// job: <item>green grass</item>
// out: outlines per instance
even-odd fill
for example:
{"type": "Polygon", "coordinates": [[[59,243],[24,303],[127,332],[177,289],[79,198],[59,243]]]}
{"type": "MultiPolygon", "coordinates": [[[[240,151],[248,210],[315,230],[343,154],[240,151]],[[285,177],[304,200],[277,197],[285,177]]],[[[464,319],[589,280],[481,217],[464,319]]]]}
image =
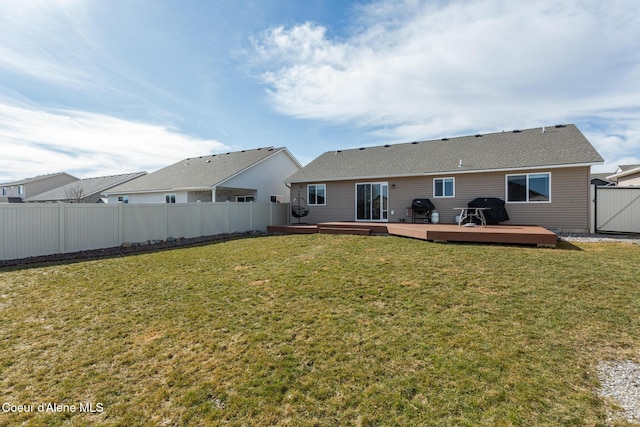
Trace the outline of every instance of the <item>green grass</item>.
{"type": "Polygon", "coordinates": [[[638,358],[640,346],[640,246],[631,244],[562,244],[556,249],[482,245],[436,244],[403,238],[311,235],[256,238],[126,257],[0,271],[0,403],[37,405],[43,401],[77,406],[81,402],[102,403],[102,413],[0,413],[0,425],[174,425],[460,425],[464,426],[553,425],[606,425],[606,403],[598,397],[595,367],[599,360],[638,358]]]}

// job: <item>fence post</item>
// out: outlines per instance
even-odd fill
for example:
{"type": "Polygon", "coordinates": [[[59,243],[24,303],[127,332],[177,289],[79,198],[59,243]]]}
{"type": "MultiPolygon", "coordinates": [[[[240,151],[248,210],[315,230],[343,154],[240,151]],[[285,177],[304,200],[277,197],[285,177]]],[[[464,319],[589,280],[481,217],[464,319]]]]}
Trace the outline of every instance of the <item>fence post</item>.
{"type": "Polygon", "coordinates": [[[249,202],[249,231],[253,230],[254,229],[253,222],[254,206],[254,202],[249,202]]]}
{"type": "Polygon", "coordinates": [[[202,203],[199,199],[197,202],[198,209],[198,213],[199,229],[199,237],[201,237],[204,235],[204,231],[202,207],[202,203]]]}
{"type": "Polygon", "coordinates": [[[169,217],[168,211],[169,207],[169,203],[165,203],[163,211],[164,215],[164,221],[163,240],[165,240],[166,241],[169,236],[168,237],[168,233],[169,225],[168,227],[169,217]]]}
{"type": "Polygon", "coordinates": [[[594,185],[591,185],[591,191],[590,216],[589,214],[590,222],[590,227],[589,232],[593,234],[597,232],[597,194],[598,186],[594,185]]]}
{"type": "Polygon", "coordinates": [[[64,203],[59,203],[58,206],[59,231],[59,253],[66,253],[66,239],[65,214],[64,203]]]}
{"type": "Polygon", "coordinates": [[[273,222],[273,209],[274,203],[270,203],[269,206],[269,224],[267,225],[271,226],[274,225],[273,222]]]}
{"type": "Polygon", "coordinates": [[[225,229],[226,233],[230,233],[230,203],[228,200],[224,203],[226,203],[225,216],[225,229]]]}
{"type": "Polygon", "coordinates": [[[124,218],[124,203],[119,203],[117,204],[118,210],[117,214],[118,216],[118,244],[121,246],[124,242],[124,222],[123,224],[124,218]]]}

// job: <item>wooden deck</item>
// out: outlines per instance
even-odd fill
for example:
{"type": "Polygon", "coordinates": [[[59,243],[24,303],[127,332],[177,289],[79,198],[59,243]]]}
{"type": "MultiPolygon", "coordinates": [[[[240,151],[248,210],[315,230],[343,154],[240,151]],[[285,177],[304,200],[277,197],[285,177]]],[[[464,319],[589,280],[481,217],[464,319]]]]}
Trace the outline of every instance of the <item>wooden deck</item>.
{"type": "Polygon", "coordinates": [[[374,234],[388,234],[438,242],[463,242],[513,244],[535,245],[541,247],[555,247],[557,242],[557,235],[543,227],[535,226],[495,225],[471,227],[464,227],[453,224],[424,224],[402,223],[372,223],[350,222],[329,222],[313,225],[306,224],[282,226],[269,226],[267,231],[291,234],[301,234],[322,233],[367,235],[374,234]]]}

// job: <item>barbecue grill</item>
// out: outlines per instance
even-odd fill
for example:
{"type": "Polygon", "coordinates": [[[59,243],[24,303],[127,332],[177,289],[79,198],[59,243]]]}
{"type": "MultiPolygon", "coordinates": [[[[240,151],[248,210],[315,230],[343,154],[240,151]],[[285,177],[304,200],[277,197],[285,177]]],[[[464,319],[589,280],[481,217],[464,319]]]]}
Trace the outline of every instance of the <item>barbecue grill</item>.
{"type": "Polygon", "coordinates": [[[431,220],[431,216],[435,206],[429,199],[423,198],[417,198],[413,200],[411,208],[412,208],[412,220],[414,223],[418,220],[423,220],[424,223],[429,223],[431,220]]]}
{"type": "Polygon", "coordinates": [[[487,224],[491,225],[495,225],[500,222],[509,220],[509,217],[505,208],[505,202],[498,198],[477,198],[468,203],[468,207],[475,208],[486,208],[483,212],[487,224]]]}

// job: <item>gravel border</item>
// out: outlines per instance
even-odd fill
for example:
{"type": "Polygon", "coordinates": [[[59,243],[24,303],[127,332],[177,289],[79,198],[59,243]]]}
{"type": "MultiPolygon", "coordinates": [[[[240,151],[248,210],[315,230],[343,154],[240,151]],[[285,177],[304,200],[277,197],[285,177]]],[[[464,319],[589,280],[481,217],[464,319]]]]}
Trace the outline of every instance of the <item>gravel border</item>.
{"type": "Polygon", "coordinates": [[[625,361],[604,361],[599,363],[597,367],[598,375],[601,385],[598,390],[598,394],[605,399],[612,399],[616,404],[622,408],[622,411],[608,410],[608,417],[610,422],[622,419],[632,423],[640,423],[640,364],[629,360],[625,361]]]}
{"type": "Polygon", "coordinates": [[[634,234],[602,234],[580,233],[564,233],[557,233],[560,240],[570,242],[622,242],[640,244],[640,235],[634,234]]]}

